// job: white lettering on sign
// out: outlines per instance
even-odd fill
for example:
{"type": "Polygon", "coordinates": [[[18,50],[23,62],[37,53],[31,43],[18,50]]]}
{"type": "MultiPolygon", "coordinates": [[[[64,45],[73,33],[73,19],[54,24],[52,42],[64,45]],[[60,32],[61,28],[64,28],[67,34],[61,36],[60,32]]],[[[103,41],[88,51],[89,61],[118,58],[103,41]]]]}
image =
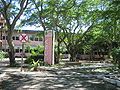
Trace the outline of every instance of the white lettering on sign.
{"type": "Polygon", "coordinates": [[[26,42],[27,42],[29,38],[27,34],[21,34],[19,37],[20,42],[23,42],[21,43],[26,42]]]}

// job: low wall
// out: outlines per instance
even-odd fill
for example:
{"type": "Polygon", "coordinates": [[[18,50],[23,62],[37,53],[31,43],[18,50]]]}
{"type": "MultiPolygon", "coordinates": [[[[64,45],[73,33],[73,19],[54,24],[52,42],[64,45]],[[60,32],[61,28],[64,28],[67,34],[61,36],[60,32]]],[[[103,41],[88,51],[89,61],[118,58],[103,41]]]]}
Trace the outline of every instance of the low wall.
{"type": "MultiPolygon", "coordinates": [[[[92,56],[88,55],[78,55],[77,54],[76,59],[83,60],[91,59],[89,58],[92,56]]],[[[65,59],[70,58],[70,54],[62,54],[61,57],[63,59],[65,59]]],[[[94,55],[94,59],[102,59],[99,55],[94,55]]],[[[107,56],[106,54],[103,59],[108,58],[107,57],[107,56]]]]}

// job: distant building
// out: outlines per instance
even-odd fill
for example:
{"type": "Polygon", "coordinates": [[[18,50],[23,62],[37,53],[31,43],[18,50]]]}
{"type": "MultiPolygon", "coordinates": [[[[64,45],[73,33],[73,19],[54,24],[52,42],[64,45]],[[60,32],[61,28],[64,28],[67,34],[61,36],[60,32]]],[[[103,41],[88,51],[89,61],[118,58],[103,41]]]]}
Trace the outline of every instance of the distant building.
{"type": "MultiPolygon", "coordinates": [[[[13,35],[12,37],[15,50],[15,54],[16,52],[15,56],[20,56],[22,51],[22,44],[19,39],[20,34],[22,34],[23,33],[28,35],[29,39],[29,41],[25,43],[25,48],[29,47],[33,48],[39,45],[43,45],[43,38],[40,38],[36,35],[41,31],[29,30],[21,30],[23,31],[14,30],[13,35]]],[[[6,35],[7,31],[0,31],[1,34],[2,32],[2,40],[1,38],[2,44],[2,51],[7,52],[8,52],[9,48],[7,41],[7,37],[8,38],[10,37],[6,35]]],[[[28,53],[28,51],[29,50],[25,49],[25,53],[28,53]]],[[[43,33],[42,31],[41,33],[43,33]]]]}
{"type": "MultiPolygon", "coordinates": [[[[28,35],[29,39],[29,41],[25,43],[25,48],[29,47],[33,48],[39,45],[43,45],[43,38],[40,38],[36,35],[41,32],[42,34],[43,32],[42,31],[34,30],[14,30],[12,38],[15,50],[15,54],[16,52],[15,56],[21,56],[22,48],[22,44],[19,39],[20,34],[22,34],[23,33],[28,35]]],[[[9,48],[7,41],[7,38],[9,38],[9,36],[7,36],[7,31],[3,28],[5,24],[5,21],[1,13],[0,14],[0,50],[5,51],[3,52],[8,52],[9,48]]],[[[28,53],[27,49],[25,49],[25,53],[27,54],[28,53]]]]}

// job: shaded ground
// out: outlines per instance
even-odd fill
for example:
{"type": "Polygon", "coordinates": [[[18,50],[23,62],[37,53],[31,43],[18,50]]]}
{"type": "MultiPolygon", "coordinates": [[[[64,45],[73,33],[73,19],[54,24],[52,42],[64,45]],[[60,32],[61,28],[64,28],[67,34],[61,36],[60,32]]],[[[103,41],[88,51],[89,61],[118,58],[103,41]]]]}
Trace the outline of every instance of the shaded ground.
{"type": "MultiPolygon", "coordinates": [[[[93,74],[87,72],[87,70],[85,69],[81,69],[80,65],[78,68],[70,67],[55,69],[50,70],[46,71],[36,72],[20,72],[20,68],[10,68],[2,66],[0,68],[0,72],[5,74],[3,78],[1,78],[0,83],[0,90],[120,90],[120,88],[110,84],[94,78],[93,77],[89,77],[85,76],[87,73],[89,74],[89,76],[93,74]],[[5,73],[6,72],[8,73],[5,73]]],[[[101,72],[100,74],[102,74],[101,72]]]]}
{"type": "Polygon", "coordinates": [[[11,76],[9,79],[3,81],[1,85],[1,89],[6,90],[62,90],[60,89],[67,90],[119,90],[116,87],[109,84],[105,84],[105,83],[99,80],[93,79],[80,78],[68,77],[56,77],[58,76],[54,77],[44,77],[28,78],[16,77],[11,76]]]}

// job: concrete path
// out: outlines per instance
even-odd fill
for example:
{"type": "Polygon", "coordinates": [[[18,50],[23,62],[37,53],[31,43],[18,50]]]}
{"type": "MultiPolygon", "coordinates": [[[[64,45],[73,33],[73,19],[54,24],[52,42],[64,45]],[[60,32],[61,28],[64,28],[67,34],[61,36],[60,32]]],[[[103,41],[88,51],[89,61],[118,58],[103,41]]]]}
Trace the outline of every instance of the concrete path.
{"type": "Polygon", "coordinates": [[[47,67],[45,71],[33,72],[20,72],[20,68],[10,68],[5,66],[1,66],[0,69],[0,90],[120,90],[120,88],[97,79],[90,77],[85,77],[85,74],[84,74],[80,72],[81,68],[77,68],[69,67],[57,69],[51,68],[50,70],[49,66],[47,70],[47,67]]]}

